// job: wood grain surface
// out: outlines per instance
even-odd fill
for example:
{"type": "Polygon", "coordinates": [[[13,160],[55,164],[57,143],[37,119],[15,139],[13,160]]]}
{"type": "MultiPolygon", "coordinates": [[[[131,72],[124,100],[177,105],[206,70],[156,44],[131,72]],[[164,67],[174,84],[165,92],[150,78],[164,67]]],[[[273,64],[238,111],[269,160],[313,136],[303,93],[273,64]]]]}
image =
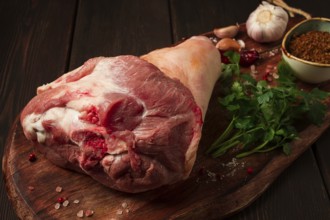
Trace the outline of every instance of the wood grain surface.
{"type": "MultiPolygon", "coordinates": [[[[0,109],[0,153],[3,155],[5,143],[12,125],[16,117],[24,106],[35,93],[37,86],[47,82],[51,78],[55,78],[66,70],[68,64],[73,30],[73,26],[75,18],[76,1],[59,0],[55,1],[26,1],[15,0],[11,1],[0,1],[0,24],[2,28],[0,40],[0,109]]],[[[17,219],[16,215],[12,206],[8,201],[3,175],[1,175],[1,202],[0,219],[17,219]]]]}
{"type": "MultiPolygon", "coordinates": [[[[143,193],[135,194],[122,193],[107,188],[97,183],[87,176],[59,168],[49,162],[41,155],[37,153],[37,162],[29,162],[28,155],[35,151],[33,144],[26,139],[18,120],[16,120],[10,133],[4,155],[3,168],[9,196],[18,214],[21,219],[67,219],[76,217],[79,210],[93,210],[95,219],[109,219],[113,218],[128,219],[200,219],[206,216],[210,219],[217,219],[226,217],[244,208],[261,195],[285,169],[317,140],[330,124],[330,112],[326,117],[325,121],[320,127],[309,125],[301,129],[300,139],[294,142],[292,154],[288,157],[277,151],[269,153],[255,155],[241,159],[235,159],[233,154],[229,153],[217,159],[213,159],[203,153],[222,130],[228,122],[226,117],[217,103],[217,99],[221,94],[221,80],[216,85],[210,102],[209,109],[206,115],[202,138],[194,168],[188,180],[169,186],[143,193]],[[67,198],[70,202],[70,206],[54,209],[59,197],[67,198]],[[251,174],[245,170],[251,166],[255,172],[251,174]],[[55,190],[58,185],[65,190],[59,193],[55,190]],[[80,200],[79,204],[74,204],[73,200],[80,200]]],[[[245,41],[247,49],[252,48],[262,52],[279,45],[280,41],[266,46],[257,44],[247,37],[245,26],[241,25],[240,32],[238,38],[245,41]]],[[[257,65],[257,69],[261,74],[270,65],[276,65],[281,58],[280,50],[275,50],[277,54],[260,60],[257,65]]],[[[293,20],[289,27],[297,22],[293,20]]],[[[325,89],[329,85],[324,85],[325,89]]]]}
{"type": "MultiPolygon", "coordinates": [[[[260,0],[223,0],[219,1],[209,0],[159,0],[155,1],[137,0],[108,1],[68,0],[20,0],[6,1],[0,0],[0,23],[3,31],[0,37],[0,106],[0,153],[3,154],[5,143],[17,116],[24,105],[34,94],[37,86],[52,80],[61,74],[81,64],[87,58],[100,55],[109,56],[128,53],[140,55],[147,51],[169,45],[178,41],[182,38],[209,31],[215,27],[219,27],[245,21],[248,15],[258,4],[260,0]]],[[[330,213],[330,202],[329,198],[330,186],[330,162],[328,158],[330,154],[328,145],[330,134],[327,130],[318,141],[287,168],[259,198],[246,208],[227,219],[268,219],[329,219],[330,213]]],[[[330,17],[327,0],[302,1],[286,0],[288,4],[306,10],[314,16],[330,17]]],[[[8,202],[3,175],[1,175],[0,200],[0,219],[17,219],[12,204],[8,202]]],[[[54,191],[53,186],[59,180],[52,177],[51,194],[44,192],[50,198],[46,201],[49,206],[54,203],[53,196],[54,191]]],[[[68,191],[68,187],[65,191],[71,196],[76,195],[83,197],[82,191],[68,191]]],[[[75,179],[84,178],[77,174],[71,173],[71,177],[75,179]]],[[[164,205],[165,199],[158,201],[158,206],[164,205]]],[[[30,179],[36,179],[35,174],[31,172],[30,179]]],[[[46,210],[39,210],[34,214],[38,215],[46,210]]],[[[87,202],[79,204],[85,208],[85,204],[91,204],[87,202]]],[[[45,204],[38,202],[39,207],[45,204]]],[[[150,217],[154,216],[151,210],[150,217]]],[[[59,178],[65,178],[65,174],[59,178]]],[[[217,184],[221,187],[221,181],[217,184]]]]}

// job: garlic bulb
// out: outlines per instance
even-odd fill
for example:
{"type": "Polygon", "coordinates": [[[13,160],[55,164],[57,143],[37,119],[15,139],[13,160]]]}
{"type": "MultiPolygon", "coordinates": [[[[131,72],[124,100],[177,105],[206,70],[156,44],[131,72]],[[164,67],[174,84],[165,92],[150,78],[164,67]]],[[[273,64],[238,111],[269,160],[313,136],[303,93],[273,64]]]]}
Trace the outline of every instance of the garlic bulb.
{"type": "Polygon", "coordinates": [[[257,9],[251,13],[246,23],[247,32],[249,36],[253,39],[258,42],[272,42],[280,39],[283,35],[286,29],[288,21],[288,15],[286,11],[282,8],[268,3],[264,1],[257,8],[257,9]]]}

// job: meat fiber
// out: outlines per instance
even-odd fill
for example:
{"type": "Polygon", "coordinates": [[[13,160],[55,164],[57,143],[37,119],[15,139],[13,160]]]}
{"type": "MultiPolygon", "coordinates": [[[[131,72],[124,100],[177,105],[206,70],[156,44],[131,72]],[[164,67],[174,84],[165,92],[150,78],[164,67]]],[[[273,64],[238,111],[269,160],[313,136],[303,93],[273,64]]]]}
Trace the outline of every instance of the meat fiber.
{"type": "Polygon", "coordinates": [[[21,122],[26,138],[37,143],[37,149],[56,165],[66,168],[85,173],[106,186],[125,192],[141,192],[186,179],[189,175],[193,167],[200,138],[203,120],[212,91],[214,85],[220,74],[221,66],[219,53],[210,40],[205,37],[193,37],[174,47],[159,49],[141,57],[132,56],[102,57],[90,59],[80,67],[37,89],[37,95],[26,105],[21,114],[21,122]]]}

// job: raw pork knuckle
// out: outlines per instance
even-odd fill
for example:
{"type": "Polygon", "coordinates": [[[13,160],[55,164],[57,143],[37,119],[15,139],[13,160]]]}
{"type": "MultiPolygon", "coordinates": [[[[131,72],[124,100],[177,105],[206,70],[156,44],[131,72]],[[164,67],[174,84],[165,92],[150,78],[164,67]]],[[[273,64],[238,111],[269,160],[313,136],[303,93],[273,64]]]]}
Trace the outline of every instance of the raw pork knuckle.
{"type": "Polygon", "coordinates": [[[53,163],[59,166],[87,174],[104,185],[117,190],[134,193],[154,189],[161,186],[174,183],[187,178],[191,171],[196,157],[196,153],[201,136],[201,131],[203,120],[214,85],[220,75],[221,69],[220,55],[209,39],[205,37],[193,37],[176,46],[157,50],[140,57],[127,55],[114,57],[101,57],[90,59],[78,68],[63,75],[51,83],[42,86],[37,89],[37,94],[22,111],[20,120],[26,137],[36,143],[37,150],[53,163]]]}

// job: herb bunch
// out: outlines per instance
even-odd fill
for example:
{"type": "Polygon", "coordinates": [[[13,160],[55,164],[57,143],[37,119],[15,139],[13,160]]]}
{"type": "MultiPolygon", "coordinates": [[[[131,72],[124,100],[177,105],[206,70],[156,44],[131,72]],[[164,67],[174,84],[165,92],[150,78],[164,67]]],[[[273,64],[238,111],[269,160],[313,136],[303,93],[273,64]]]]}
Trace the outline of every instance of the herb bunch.
{"type": "Polygon", "coordinates": [[[218,157],[224,154],[230,149],[237,146],[242,150],[236,157],[241,158],[255,153],[259,153],[271,151],[277,148],[282,148],[283,152],[288,155],[291,151],[290,142],[298,137],[297,129],[294,126],[298,119],[307,118],[309,122],[317,125],[321,124],[327,110],[324,100],[329,96],[329,93],[315,88],[310,91],[305,91],[298,88],[291,70],[289,66],[282,60],[278,65],[278,73],[277,86],[272,87],[264,80],[256,81],[250,74],[241,74],[239,67],[239,55],[234,52],[228,52],[225,54],[229,59],[231,64],[224,64],[223,69],[223,77],[235,78],[231,83],[224,97],[219,99],[219,103],[228,110],[231,116],[231,121],[223,133],[214,142],[206,152],[214,157],[218,157]]]}

